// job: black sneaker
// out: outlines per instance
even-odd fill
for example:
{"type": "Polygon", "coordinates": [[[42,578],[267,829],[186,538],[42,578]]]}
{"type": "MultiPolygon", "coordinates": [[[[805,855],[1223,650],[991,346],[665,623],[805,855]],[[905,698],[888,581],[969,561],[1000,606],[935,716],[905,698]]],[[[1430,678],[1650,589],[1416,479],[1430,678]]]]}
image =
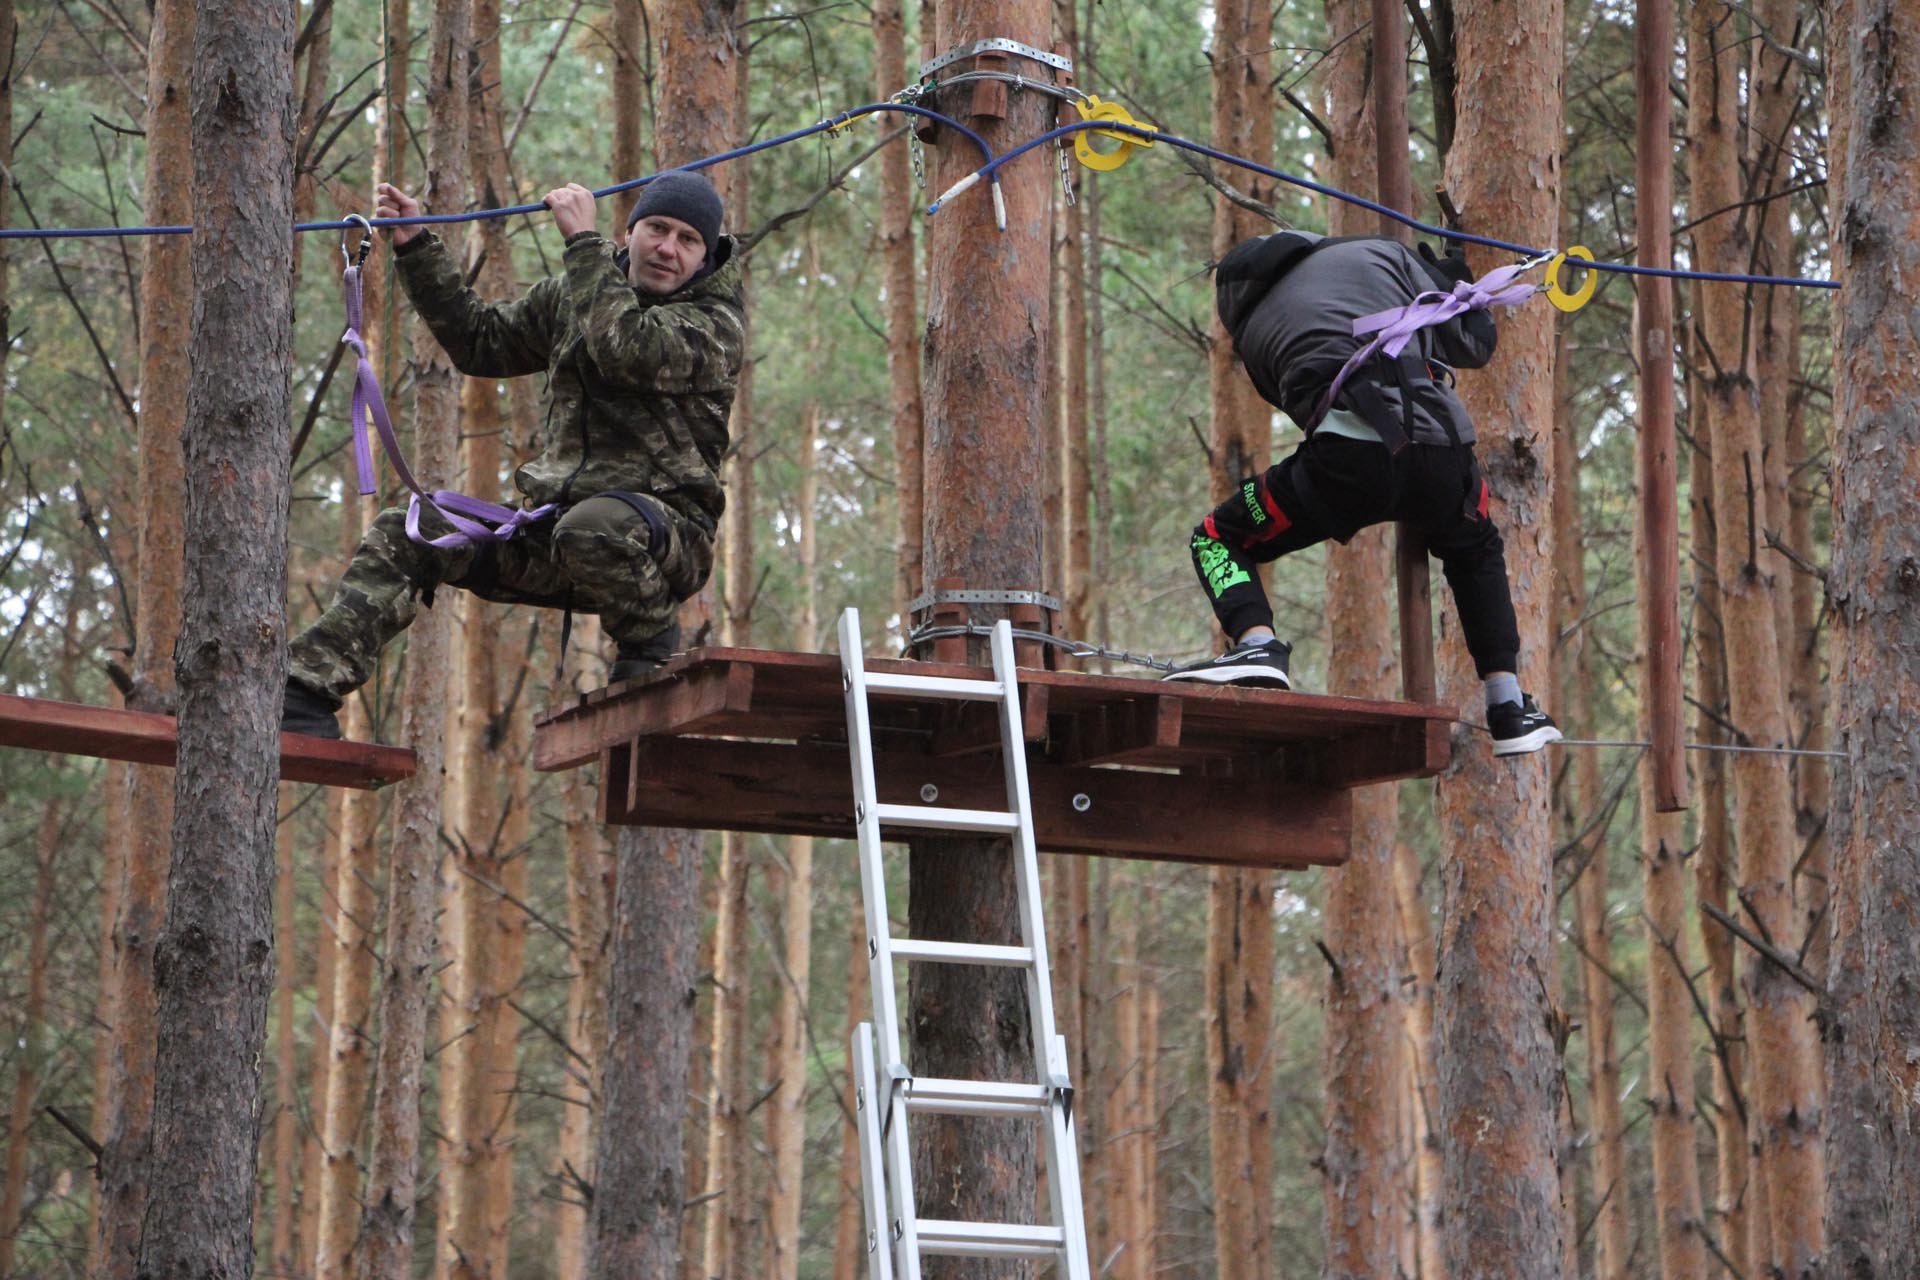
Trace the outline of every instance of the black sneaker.
{"type": "Polygon", "coordinates": [[[1276,688],[1291,690],[1289,674],[1290,647],[1287,643],[1274,639],[1235,647],[1217,657],[1176,669],[1163,678],[1168,681],[1182,680],[1276,688]]]}
{"type": "Polygon", "coordinates": [[[284,697],[281,724],[282,731],[338,741],[342,736],[336,713],[337,707],[326,697],[309,689],[293,679],[288,680],[284,697]]]}
{"type": "Polygon", "coordinates": [[[1522,702],[1503,702],[1488,709],[1488,721],[1493,740],[1493,754],[1497,756],[1514,755],[1534,752],[1563,736],[1553,720],[1539,709],[1530,695],[1523,695],[1522,702]]]}
{"type": "Polygon", "coordinates": [[[656,670],[676,652],[681,638],[680,627],[676,624],[659,634],[642,641],[623,641],[618,644],[616,660],[609,670],[608,681],[610,685],[640,678],[656,670]]]}

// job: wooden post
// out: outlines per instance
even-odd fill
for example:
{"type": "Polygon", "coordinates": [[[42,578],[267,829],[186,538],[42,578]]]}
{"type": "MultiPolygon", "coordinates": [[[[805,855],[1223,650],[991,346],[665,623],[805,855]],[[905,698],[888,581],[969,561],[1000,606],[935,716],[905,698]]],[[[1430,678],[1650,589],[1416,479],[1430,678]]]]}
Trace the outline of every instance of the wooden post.
{"type": "MultiPolygon", "coordinates": [[[[1381,204],[1407,214],[1412,207],[1403,9],[1396,0],[1371,0],[1378,198],[1381,204]]],[[[1434,654],[1430,622],[1431,594],[1427,552],[1417,533],[1405,523],[1395,526],[1403,693],[1410,701],[1431,702],[1435,691],[1434,654]]],[[[1381,215],[1380,234],[1405,242],[1412,240],[1409,227],[1381,215]]]]}
{"type": "MultiPolygon", "coordinates": [[[[1661,277],[1637,277],[1640,424],[1638,454],[1647,589],[1638,604],[1644,613],[1653,799],[1658,810],[1668,813],[1688,807],[1688,789],[1684,758],[1683,649],[1679,619],[1678,513],[1673,344],[1674,308],[1670,281],[1661,277]]],[[[1638,265],[1659,268],[1671,267],[1672,152],[1668,137],[1672,102],[1667,86],[1673,47],[1671,8],[1653,0],[1638,0],[1635,76],[1639,107],[1636,136],[1638,265]]]]}

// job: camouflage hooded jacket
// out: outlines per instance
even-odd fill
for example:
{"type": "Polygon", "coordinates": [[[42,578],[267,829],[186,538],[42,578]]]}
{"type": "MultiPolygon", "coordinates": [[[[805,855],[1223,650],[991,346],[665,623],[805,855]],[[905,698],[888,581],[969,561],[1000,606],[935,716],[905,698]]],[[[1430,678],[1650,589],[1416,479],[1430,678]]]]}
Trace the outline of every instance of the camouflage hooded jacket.
{"type": "Polygon", "coordinates": [[[562,273],[534,284],[520,300],[488,304],[469,287],[456,257],[432,234],[418,236],[396,253],[397,271],[409,297],[456,368],[471,376],[505,378],[545,371],[543,451],[516,471],[516,485],[533,503],[576,502],[609,489],[652,494],[711,534],[725,506],[719,471],[729,440],[728,419],[743,359],[745,337],[739,267],[731,263],[733,240],[722,236],[715,270],[671,295],[656,296],[633,287],[615,256],[615,245],[592,231],[568,239],[562,273]]]}

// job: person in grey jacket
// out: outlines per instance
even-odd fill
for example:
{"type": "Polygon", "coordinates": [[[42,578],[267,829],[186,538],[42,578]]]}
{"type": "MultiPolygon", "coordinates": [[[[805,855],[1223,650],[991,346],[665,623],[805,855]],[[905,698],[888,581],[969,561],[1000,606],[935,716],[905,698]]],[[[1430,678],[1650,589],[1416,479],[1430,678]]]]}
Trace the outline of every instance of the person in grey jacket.
{"type": "Polygon", "coordinates": [[[1388,521],[1410,522],[1443,567],[1477,671],[1486,685],[1489,721],[1497,755],[1533,752],[1562,735],[1516,682],[1520,644],[1499,531],[1490,515],[1488,486],[1475,460],[1473,423],[1451,385],[1453,368],[1483,368],[1493,356],[1498,338],[1490,311],[1478,308],[1417,332],[1399,358],[1375,357],[1351,372],[1329,404],[1327,391],[1363,342],[1352,333],[1355,320],[1412,304],[1424,293],[1447,292],[1473,277],[1458,247],[1441,258],[1423,243],[1418,252],[1383,236],[1328,238],[1300,232],[1285,232],[1243,242],[1216,269],[1216,306],[1248,375],[1262,395],[1303,427],[1307,437],[1288,458],[1243,483],[1196,526],[1190,543],[1195,569],[1230,646],[1223,655],[1172,672],[1168,679],[1289,687],[1290,646],[1275,637],[1271,607],[1256,567],[1330,538],[1344,543],[1362,528],[1388,521]]]}

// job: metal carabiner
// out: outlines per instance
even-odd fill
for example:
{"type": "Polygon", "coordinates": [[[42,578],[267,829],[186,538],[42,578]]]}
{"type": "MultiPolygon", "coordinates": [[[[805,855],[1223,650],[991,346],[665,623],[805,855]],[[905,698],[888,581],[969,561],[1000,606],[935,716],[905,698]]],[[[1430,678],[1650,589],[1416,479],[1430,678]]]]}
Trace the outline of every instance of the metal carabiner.
{"type": "Polygon", "coordinates": [[[357,224],[363,234],[356,254],[348,249],[347,228],[342,229],[340,248],[344,264],[350,268],[363,266],[369,255],[373,238],[373,229],[371,223],[365,216],[357,214],[347,214],[344,220],[349,226],[357,224]]]}

